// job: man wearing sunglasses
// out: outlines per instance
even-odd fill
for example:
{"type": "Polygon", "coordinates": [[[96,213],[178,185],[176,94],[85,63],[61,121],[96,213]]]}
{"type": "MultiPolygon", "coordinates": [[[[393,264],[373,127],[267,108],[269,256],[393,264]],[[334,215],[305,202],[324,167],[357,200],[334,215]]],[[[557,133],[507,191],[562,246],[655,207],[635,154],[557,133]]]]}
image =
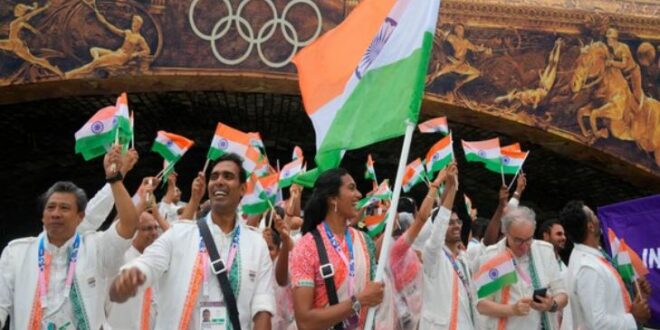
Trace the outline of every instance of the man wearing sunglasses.
{"type": "Polygon", "coordinates": [[[517,282],[504,288],[491,296],[481,298],[477,305],[478,311],[485,316],[485,329],[539,329],[552,330],[559,329],[558,321],[554,314],[565,307],[568,301],[564,283],[555,259],[553,246],[546,242],[533,239],[536,225],[535,214],[531,209],[522,206],[508,209],[502,219],[502,230],[505,237],[496,244],[487,248],[484,256],[480,259],[482,265],[492,258],[497,257],[506,251],[511,254],[514,260],[517,282]]]}

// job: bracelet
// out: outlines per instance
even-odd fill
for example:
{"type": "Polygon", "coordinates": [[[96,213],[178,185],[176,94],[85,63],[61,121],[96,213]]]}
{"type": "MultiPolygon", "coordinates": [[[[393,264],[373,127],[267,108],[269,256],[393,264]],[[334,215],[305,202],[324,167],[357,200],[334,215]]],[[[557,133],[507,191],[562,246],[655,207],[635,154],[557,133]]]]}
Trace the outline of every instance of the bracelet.
{"type": "Polygon", "coordinates": [[[106,177],[106,182],[109,183],[114,183],[122,180],[123,178],[123,176],[121,172],[119,171],[118,170],[115,174],[109,177],[106,177]]]}

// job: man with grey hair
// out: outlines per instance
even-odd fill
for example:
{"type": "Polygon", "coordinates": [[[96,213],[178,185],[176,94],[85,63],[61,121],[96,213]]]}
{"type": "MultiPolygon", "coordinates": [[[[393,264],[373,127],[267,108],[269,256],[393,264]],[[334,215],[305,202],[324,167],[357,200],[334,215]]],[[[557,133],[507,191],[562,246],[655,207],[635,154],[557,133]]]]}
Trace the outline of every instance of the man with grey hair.
{"type": "Polygon", "coordinates": [[[42,215],[43,231],[38,237],[21,238],[13,241],[4,249],[0,258],[0,329],[10,315],[12,329],[99,329],[105,320],[104,303],[108,279],[119,271],[124,253],[129,247],[137,226],[137,213],[122,182],[123,175],[117,170],[122,168],[121,146],[114,146],[104,159],[105,176],[112,192],[120,220],[104,232],[85,231],[79,232],[78,227],[85,216],[87,198],[84,191],[71,182],[58,181],[44,194],[42,215]]]}
{"type": "Polygon", "coordinates": [[[544,241],[534,240],[534,235],[536,224],[534,211],[523,206],[509,208],[502,219],[502,230],[505,237],[496,244],[488,247],[480,260],[481,265],[507,251],[513,256],[518,281],[489,296],[480,298],[477,304],[477,309],[484,317],[483,329],[536,329],[555,330],[560,328],[555,313],[565,307],[568,301],[564,283],[554,256],[554,250],[552,245],[544,241]]]}

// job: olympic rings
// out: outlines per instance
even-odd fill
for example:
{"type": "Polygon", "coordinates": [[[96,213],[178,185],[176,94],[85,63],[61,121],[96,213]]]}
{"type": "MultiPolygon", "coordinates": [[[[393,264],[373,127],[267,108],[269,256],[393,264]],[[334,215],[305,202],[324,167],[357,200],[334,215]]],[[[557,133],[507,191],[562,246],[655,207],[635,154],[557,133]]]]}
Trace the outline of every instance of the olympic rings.
{"type": "Polygon", "coordinates": [[[289,1],[283,10],[281,16],[278,16],[277,9],[272,0],[263,0],[270,9],[272,18],[265,22],[256,34],[251,24],[242,15],[244,8],[251,0],[242,0],[235,12],[229,0],[221,0],[227,9],[227,15],[217,20],[209,35],[201,31],[197,27],[194,15],[195,9],[200,0],[193,0],[189,10],[188,17],[190,25],[195,35],[203,40],[210,42],[211,49],[216,59],[225,65],[238,65],[249,57],[256,45],[258,55],[261,61],[268,66],[274,68],[280,68],[290,63],[299,49],[309,44],[320,35],[322,27],[322,17],[320,9],[312,0],[295,0],[289,1]],[[315,12],[317,19],[317,25],[314,34],[306,40],[300,40],[298,32],[294,25],[286,19],[287,15],[292,8],[297,4],[309,6],[315,12]],[[292,46],[291,52],[286,59],[278,62],[272,61],[265,56],[262,47],[263,43],[267,42],[274,34],[278,26],[287,43],[292,46]],[[249,44],[244,53],[233,59],[223,56],[217,46],[217,42],[226,35],[233,26],[237,29],[238,35],[249,44]]]}

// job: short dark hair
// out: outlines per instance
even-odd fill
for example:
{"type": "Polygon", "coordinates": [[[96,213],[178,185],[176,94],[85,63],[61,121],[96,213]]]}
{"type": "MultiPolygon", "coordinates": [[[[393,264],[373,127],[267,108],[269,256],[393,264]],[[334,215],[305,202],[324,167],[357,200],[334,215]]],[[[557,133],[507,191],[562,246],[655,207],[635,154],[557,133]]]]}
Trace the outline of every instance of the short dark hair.
{"type": "Polygon", "coordinates": [[[581,201],[574,200],[567,203],[561,211],[559,215],[560,223],[564,227],[565,233],[569,240],[575,243],[583,243],[586,238],[587,230],[587,226],[589,219],[584,210],[584,203],[581,201]]]}
{"type": "Polygon", "coordinates": [[[405,212],[410,213],[414,216],[416,216],[417,210],[417,206],[416,202],[413,198],[406,196],[401,196],[398,204],[397,211],[398,213],[405,212]]]}
{"type": "Polygon", "coordinates": [[[546,233],[549,234],[550,234],[553,226],[556,225],[562,225],[557,218],[544,221],[541,225],[540,230],[541,235],[546,233]]]}
{"type": "Polygon", "coordinates": [[[226,161],[234,162],[237,166],[239,169],[239,179],[240,183],[245,183],[247,180],[247,173],[245,169],[243,167],[243,158],[234,153],[227,153],[222,155],[218,158],[213,166],[214,166],[221,162],[226,161]]]}
{"type": "Polygon", "coordinates": [[[472,236],[479,239],[482,239],[485,233],[487,227],[490,220],[486,218],[481,217],[477,217],[472,224],[472,236]]]}
{"type": "Polygon", "coordinates": [[[74,195],[76,199],[76,204],[79,213],[85,211],[88,199],[86,194],[84,190],[80,188],[72,182],[68,181],[58,181],[50,187],[47,191],[42,194],[40,198],[41,202],[41,211],[44,210],[49,199],[54,193],[70,193],[74,195]]]}

